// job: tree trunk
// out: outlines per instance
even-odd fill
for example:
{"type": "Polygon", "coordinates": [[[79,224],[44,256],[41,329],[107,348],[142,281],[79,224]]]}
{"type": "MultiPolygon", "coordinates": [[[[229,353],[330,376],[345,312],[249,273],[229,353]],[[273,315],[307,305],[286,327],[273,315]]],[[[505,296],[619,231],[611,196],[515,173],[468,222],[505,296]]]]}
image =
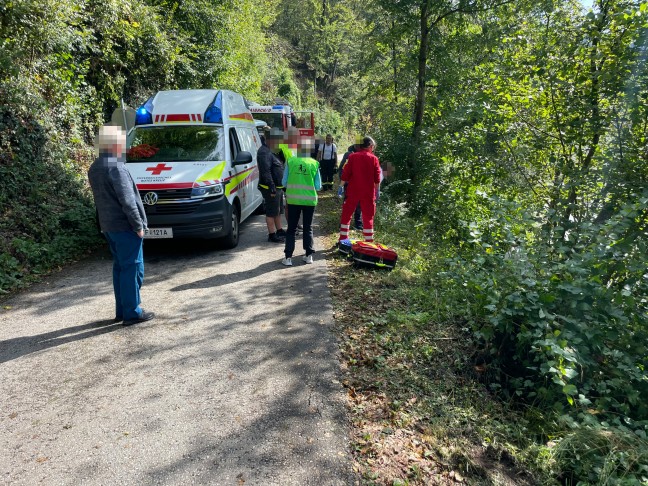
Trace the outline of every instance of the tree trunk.
{"type": "MultiPolygon", "coordinates": [[[[598,38],[593,38],[590,57],[590,75],[592,78],[592,86],[588,97],[592,110],[590,120],[592,124],[592,136],[586,156],[580,161],[580,166],[574,169],[580,183],[583,181],[589,173],[593,159],[599,146],[602,131],[600,109],[600,102],[599,81],[597,75],[601,66],[597,65],[597,60],[600,55],[598,38]]],[[[566,230],[571,223],[572,216],[577,212],[578,192],[576,187],[572,184],[567,201],[567,203],[563,217],[563,226],[566,230]]],[[[601,32],[607,26],[606,21],[607,17],[606,12],[602,10],[603,14],[602,20],[599,27],[601,32]]]]}
{"type": "Polygon", "coordinates": [[[415,144],[418,144],[422,128],[426,94],[427,60],[430,30],[429,21],[430,14],[428,1],[422,1],[420,8],[420,42],[418,54],[418,80],[417,91],[414,114],[414,118],[413,139],[415,144]]]}
{"type": "Polygon", "coordinates": [[[327,0],[322,0],[322,15],[320,19],[320,27],[322,27],[323,28],[325,20],[325,19],[327,16],[327,0]]]}
{"type": "Polygon", "coordinates": [[[429,24],[430,12],[428,0],[423,0],[420,5],[420,40],[418,54],[418,71],[417,76],[418,80],[416,97],[414,109],[414,122],[412,138],[412,149],[406,158],[406,173],[412,184],[416,179],[415,161],[420,143],[424,112],[425,108],[426,88],[427,66],[427,57],[429,41],[429,35],[431,28],[429,24]]]}
{"type": "MultiPolygon", "coordinates": [[[[396,103],[398,103],[399,96],[398,89],[398,74],[397,61],[396,48],[396,44],[395,40],[392,40],[391,48],[392,52],[393,77],[394,101],[396,103]]],[[[392,33],[395,27],[395,23],[392,19],[392,33]]]]}

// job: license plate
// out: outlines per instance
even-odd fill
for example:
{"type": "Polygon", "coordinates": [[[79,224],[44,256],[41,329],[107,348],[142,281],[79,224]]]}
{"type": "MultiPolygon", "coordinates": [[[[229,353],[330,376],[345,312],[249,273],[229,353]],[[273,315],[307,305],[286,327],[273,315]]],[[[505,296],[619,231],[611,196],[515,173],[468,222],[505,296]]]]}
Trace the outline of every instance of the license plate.
{"type": "Polygon", "coordinates": [[[172,228],[148,228],[145,232],[144,237],[148,239],[169,238],[173,238],[172,228]]]}

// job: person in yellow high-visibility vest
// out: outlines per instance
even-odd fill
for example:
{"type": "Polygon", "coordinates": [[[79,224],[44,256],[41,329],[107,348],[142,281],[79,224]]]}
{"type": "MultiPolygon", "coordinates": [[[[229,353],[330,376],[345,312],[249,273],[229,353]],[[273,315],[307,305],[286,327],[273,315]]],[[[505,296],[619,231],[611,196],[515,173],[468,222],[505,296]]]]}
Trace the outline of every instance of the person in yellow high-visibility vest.
{"type": "Polygon", "coordinates": [[[295,237],[300,216],[303,216],[303,247],[305,251],[303,261],[308,264],[313,263],[314,246],[312,224],[314,212],[318,200],[317,192],[322,186],[318,162],[308,156],[310,148],[306,143],[304,152],[300,149],[297,156],[289,157],[286,161],[282,184],[285,188],[285,192],[287,204],[287,212],[288,226],[284,251],[285,257],[282,261],[282,265],[292,266],[292,257],[295,247],[295,237]]]}

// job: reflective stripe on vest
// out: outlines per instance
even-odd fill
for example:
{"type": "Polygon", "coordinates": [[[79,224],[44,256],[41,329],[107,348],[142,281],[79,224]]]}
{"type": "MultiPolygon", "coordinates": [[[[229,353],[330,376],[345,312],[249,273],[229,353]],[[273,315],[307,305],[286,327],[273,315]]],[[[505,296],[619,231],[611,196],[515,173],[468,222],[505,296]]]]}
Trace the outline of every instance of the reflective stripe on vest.
{"type": "Polygon", "coordinates": [[[313,186],[304,185],[296,184],[292,184],[288,183],[287,186],[290,189],[299,189],[308,190],[306,191],[313,189],[313,186]]]}
{"type": "Polygon", "coordinates": [[[288,180],[286,186],[286,199],[288,204],[292,204],[306,206],[317,206],[317,192],[315,188],[315,178],[319,167],[319,163],[310,157],[292,157],[287,161],[288,171],[288,180]]]}

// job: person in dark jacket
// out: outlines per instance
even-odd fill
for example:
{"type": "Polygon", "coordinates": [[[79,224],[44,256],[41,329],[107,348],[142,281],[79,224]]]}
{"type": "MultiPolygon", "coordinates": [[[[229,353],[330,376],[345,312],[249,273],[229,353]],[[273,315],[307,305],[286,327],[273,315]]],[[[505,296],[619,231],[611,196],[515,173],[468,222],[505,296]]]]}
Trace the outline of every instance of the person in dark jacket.
{"type": "Polygon", "coordinates": [[[341,161],[338,171],[338,176],[341,177],[344,166],[345,165],[347,161],[349,156],[356,151],[355,149],[355,145],[350,145],[347,150],[344,154],[341,161]]]}
{"type": "Polygon", "coordinates": [[[281,212],[281,206],[283,199],[283,190],[282,181],[284,168],[280,160],[275,156],[267,145],[266,140],[264,136],[260,136],[262,145],[257,152],[257,160],[260,176],[258,187],[264,198],[266,215],[266,222],[268,230],[268,242],[283,243],[285,240],[286,231],[282,229],[281,212]]]}
{"type": "Polygon", "coordinates": [[[113,258],[113,286],[116,304],[116,313],[115,322],[122,322],[126,326],[150,320],[156,315],[152,312],[146,312],[140,306],[140,291],[144,276],[143,251],[143,240],[147,224],[147,219],[137,187],[125,166],[124,154],[127,136],[119,126],[105,126],[100,128],[97,140],[99,155],[89,169],[88,176],[96,206],[100,228],[108,242],[113,258]]]}

